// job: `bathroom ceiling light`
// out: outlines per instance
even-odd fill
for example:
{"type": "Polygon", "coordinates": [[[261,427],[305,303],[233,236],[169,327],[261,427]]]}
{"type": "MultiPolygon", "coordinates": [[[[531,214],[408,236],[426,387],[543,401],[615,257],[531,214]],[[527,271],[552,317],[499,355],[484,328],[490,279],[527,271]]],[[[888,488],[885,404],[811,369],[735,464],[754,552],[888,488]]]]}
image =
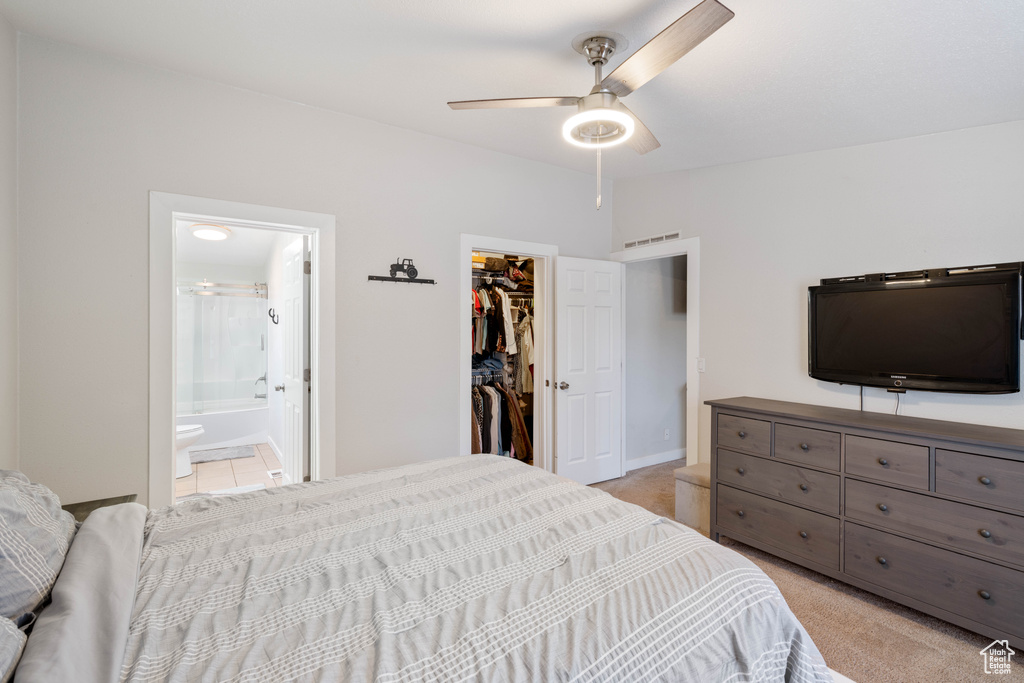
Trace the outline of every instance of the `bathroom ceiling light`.
{"type": "Polygon", "coordinates": [[[212,241],[221,241],[227,239],[231,233],[230,229],[223,226],[212,224],[195,224],[190,227],[192,235],[197,238],[212,241]]]}

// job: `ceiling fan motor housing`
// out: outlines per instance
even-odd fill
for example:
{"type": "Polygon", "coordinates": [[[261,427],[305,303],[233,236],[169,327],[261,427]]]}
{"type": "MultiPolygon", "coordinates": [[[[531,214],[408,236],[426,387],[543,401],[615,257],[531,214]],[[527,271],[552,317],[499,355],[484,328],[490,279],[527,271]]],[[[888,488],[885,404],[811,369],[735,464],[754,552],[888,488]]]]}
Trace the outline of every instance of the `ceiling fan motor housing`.
{"type": "Polygon", "coordinates": [[[635,123],[632,117],[617,108],[617,96],[609,92],[596,92],[581,98],[578,104],[578,113],[566,121],[563,132],[567,140],[577,145],[587,147],[606,147],[625,141],[634,131],[635,123]]]}

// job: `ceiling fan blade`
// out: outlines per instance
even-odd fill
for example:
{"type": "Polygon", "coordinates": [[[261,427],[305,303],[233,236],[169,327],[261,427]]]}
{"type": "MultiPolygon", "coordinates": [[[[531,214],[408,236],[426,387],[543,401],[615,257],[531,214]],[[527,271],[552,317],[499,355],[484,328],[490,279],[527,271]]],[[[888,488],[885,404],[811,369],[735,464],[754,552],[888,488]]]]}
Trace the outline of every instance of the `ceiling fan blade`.
{"type": "Polygon", "coordinates": [[[639,154],[642,155],[660,147],[660,142],[655,138],[653,134],[641,120],[620,101],[616,101],[615,107],[632,117],[635,122],[635,127],[633,135],[626,140],[626,144],[639,154]]]}
{"type": "Polygon", "coordinates": [[[454,110],[475,109],[520,108],[552,107],[565,106],[576,106],[580,98],[576,97],[533,97],[531,98],[514,98],[479,100],[448,102],[449,107],[454,110]]]}
{"type": "Polygon", "coordinates": [[[600,88],[609,90],[620,97],[626,96],[656,76],[699,44],[735,16],[733,12],[715,0],[704,0],[669,26],[638,50],[600,82],[600,88]]]}

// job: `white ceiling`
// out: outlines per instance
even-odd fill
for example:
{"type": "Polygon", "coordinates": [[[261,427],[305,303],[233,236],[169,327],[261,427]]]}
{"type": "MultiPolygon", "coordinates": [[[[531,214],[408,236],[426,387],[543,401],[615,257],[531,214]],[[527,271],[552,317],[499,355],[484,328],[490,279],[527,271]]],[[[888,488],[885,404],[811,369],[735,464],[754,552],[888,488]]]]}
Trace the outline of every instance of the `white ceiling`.
{"type": "MultiPolygon", "coordinates": [[[[176,259],[180,262],[202,264],[215,264],[235,266],[262,266],[267,262],[275,239],[280,233],[272,230],[242,227],[226,224],[232,232],[228,239],[221,241],[212,241],[196,238],[191,233],[190,226],[201,221],[187,220],[177,220],[175,225],[176,233],[176,259]]],[[[217,224],[226,225],[222,220],[217,224]]]]}
{"type": "MultiPolygon", "coordinates": [[[[571,109],[450,111],[447,100],[586,94],[594,81],[590,66],[570,46],[574,36],[600,28],[625,35],[633,52],[697,2],[690,0],[305,0],[296,3],[283,0],[89,0],[0,0],[0,12],[22,31],[208,79],[561,166],[593,172],[593,154],[562,142],[559,128],[571,109]]],[[[660,139],[663,147],[643,157],[623,147],[605,154],[605,174],[626,177],[861,144],[1024,118],[1024,2],[945,0],[864,0],[844,3],[819,0],[723,0],[737,15],[722,30],[624,101],[660,139]]],[[[611,69],[628,54],[612,57],[611,69]]]]}

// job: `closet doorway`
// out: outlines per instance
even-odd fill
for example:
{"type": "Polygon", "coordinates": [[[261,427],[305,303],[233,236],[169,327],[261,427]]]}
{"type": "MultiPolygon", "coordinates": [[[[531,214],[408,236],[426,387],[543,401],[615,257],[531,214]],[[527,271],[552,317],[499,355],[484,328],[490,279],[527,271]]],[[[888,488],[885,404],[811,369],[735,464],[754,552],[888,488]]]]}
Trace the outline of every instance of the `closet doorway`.
{"type": "Polygon", "coordinates": [[[460,453],[488,452],[508,455],[549,471],[553,470],[551,416],[550,369],[552,365],[552,346],[549,342],[552,320],[551,292],[552,270],[557,252],[556,246],[463,234],[460,263],[462,291],[470,293],[460,316],[461,386],[460,453]]]}

